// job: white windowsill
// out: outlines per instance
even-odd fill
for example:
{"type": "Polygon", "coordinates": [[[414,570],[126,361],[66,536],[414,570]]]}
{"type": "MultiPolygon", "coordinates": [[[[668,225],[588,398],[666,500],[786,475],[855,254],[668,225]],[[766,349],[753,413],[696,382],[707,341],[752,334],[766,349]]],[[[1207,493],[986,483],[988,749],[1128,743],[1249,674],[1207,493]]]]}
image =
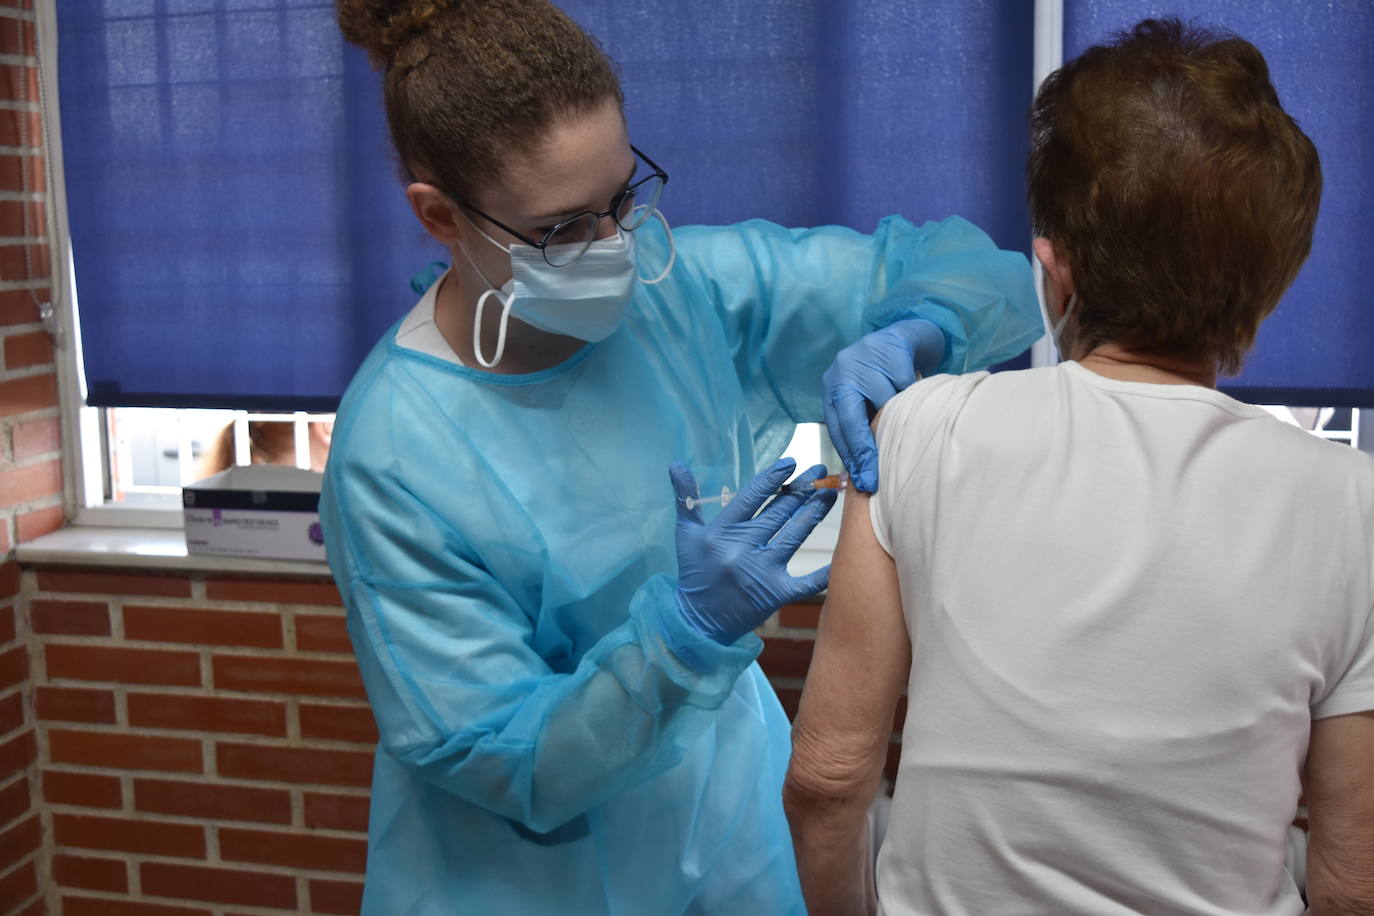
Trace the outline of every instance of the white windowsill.
{"type": "MultiPolygon", "coordinates": [[[[234,572],[312,576],[330,576],[330,570],[324,562],[255,559],[188,554],[181,529],[121,527],[71,526],[16,546],[16,558],[23,565],[69,565],[189,571],[234,572]]],[[[789,573],[802,576],[830,561],[831,549],[803,545],[789,564],[789,573]]]]}
{"type": "MultiPolygon", "coordinates": [[[[324,562],[254,559],[188,554],[181,529],[121,527],[71,526],[19,545],[16,549],[16,559],[23,565],[70,565],[191,571],[236,572],[320,576],[330,576],[330,570],[324,562]]],[[[831,548],[806,544],[799,548],[789,565],[791,575],[804,575],[830,562],[831,548]]]]}
{"type": "Polygon", "coordinates": [[[330,575],[329,567],[323,562],[295,560],[272,560],[187,554],[183,530],[166,528],[102,527],[79,525],[66,528],[16,546],[16,558],[23,565],[70,565],[187,571],[227,572],[326,577],[330,575]]]}

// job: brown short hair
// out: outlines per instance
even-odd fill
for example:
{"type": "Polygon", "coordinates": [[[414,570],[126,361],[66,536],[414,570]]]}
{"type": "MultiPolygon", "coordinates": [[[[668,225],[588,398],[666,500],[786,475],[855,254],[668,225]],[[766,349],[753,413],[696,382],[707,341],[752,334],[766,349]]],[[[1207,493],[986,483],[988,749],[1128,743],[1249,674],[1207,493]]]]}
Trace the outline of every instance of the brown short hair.
{"type": "Polygon", "coordinates": [[[1048,238],[1068,261],[1079,297],[1076,313],[1078,338],[1092,345],[1112,341],[1140,350],[1212,360],[1222,373],[1235,375],[1263,320],[1274,308],[1309,253],[1321,190],[1320,162],[1314,145],[1281,107],[1262,55],[1252,44],[1236,36],[1170,20],[1147,20],[1084,53],[1051,75],[1041,86],[1032,109],[1032,145],[1028,169],[1030,208],[1036,234],[1048,238]]]}
{"type": "Polygon", "coordinates": [[[391,136],[406,180],[415,180],[417,168],[426,171],[447,191],[470,198],[483,185],[501,181],[503,153],[512,150],[527,152],[538,147],[552,123],[562,115],[590,110],[611,100],[623,106],[623,94],[613,66],[596,41],[556,7],[544,0],[336,0],[337,20],[346,39],[365,48],[374,66],[384,69],[384,96],[391,136]]]}

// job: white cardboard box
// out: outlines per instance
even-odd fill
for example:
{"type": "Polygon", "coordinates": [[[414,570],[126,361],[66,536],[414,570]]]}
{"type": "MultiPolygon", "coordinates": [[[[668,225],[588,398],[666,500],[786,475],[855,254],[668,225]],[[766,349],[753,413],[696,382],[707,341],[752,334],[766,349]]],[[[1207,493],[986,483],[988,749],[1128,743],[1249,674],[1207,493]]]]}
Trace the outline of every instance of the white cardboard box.
{"type": "Polygon", "coordinates": [[[317,510],[323,475],[317,472],[290,467],[262,464],[235,467],[182,488],[187,553],[279,559],[325,560],[325,548],[317,510]]]}

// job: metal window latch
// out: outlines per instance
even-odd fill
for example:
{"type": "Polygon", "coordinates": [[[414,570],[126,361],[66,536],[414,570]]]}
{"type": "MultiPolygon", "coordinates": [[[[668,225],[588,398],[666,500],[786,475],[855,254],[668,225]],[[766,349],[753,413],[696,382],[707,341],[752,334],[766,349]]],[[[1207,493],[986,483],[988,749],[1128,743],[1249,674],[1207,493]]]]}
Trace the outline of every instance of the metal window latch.
{"type": "Polygon", "coordinates": [[[62,327],[53,304],[49,301],[37,302],[37,309],[40,320],[44,329],[50,336],[56,344],[60,344],[62,337],[62,327]]]}

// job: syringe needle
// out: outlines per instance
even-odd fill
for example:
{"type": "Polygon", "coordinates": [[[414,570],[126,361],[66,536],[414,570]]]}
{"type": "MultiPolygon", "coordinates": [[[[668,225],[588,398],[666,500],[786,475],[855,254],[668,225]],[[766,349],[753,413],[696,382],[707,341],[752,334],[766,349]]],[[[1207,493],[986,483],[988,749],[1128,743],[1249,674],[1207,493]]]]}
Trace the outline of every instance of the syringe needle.
{"type": "Polygon", "coordinates": [[[844,490],[848,488],[850,479],[847,472],[841,472],[836,474],[816,479],[808,483],[791,483],[783,486],[779,491],[779,495],[786,495],[824,489],[844,490]]]}

